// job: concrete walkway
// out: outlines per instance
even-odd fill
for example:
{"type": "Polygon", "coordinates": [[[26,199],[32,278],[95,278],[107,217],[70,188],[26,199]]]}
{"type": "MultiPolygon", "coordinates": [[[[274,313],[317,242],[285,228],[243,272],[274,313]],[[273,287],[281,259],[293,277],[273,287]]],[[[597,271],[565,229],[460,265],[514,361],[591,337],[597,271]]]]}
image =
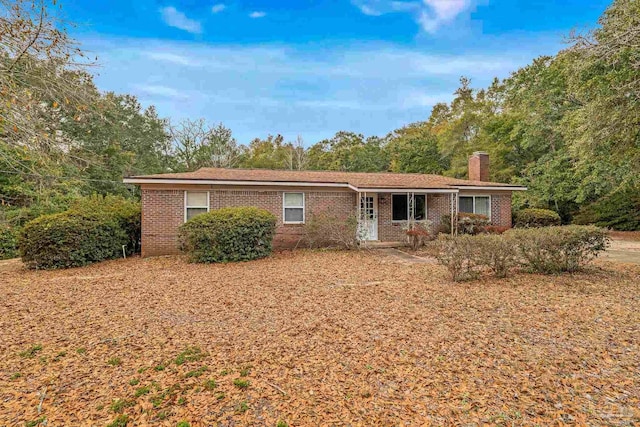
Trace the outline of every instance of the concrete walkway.
{"type": "Polygon", "coordinates": [[[602,259],[626,263],[640,264],[640,241],[613,239],[610,246],[602,256],[602,259]]]}
{"type": "Polygon", "coordinates": [[[398,249],[394,248],[385,248],[376,250],[378,251],[393,262],[404,264],[436,264],[437,262],[434,258],[425,256],[418,256],[410,254],[398,249]]]}

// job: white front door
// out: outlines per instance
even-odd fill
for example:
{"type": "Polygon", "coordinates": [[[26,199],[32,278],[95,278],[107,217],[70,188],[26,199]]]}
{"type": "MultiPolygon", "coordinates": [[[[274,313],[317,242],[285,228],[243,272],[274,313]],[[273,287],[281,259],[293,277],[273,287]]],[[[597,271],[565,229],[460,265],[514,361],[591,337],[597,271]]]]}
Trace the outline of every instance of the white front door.
{"type": "Polygon", "coordinates": [[[362,240],[378,240],[378,205],[377,194],[366,195],[362,194],[360,198],[360,210],[359,235],[362,240]]]}

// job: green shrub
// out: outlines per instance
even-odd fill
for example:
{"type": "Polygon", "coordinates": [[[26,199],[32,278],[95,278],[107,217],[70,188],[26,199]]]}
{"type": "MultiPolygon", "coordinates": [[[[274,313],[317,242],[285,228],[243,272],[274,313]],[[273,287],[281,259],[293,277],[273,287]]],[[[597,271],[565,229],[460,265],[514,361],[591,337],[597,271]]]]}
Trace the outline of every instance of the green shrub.
{"type": "Polygon", "coordinates": [[[469,280],[477,277],[478,275],[476,268],[478,264],[478,253],[474,241],[474,236],[466,235],[451,236],[449,235],[441,235],[436,242],[436,250],[435,255],[439,263],[447,268],[453,281],[469,280]]]}
{"type": "Polygon", "coordinates": [[[272,242],[275,231],[276,217],[268,211],[253,207],[233,207],[219,209],[196,216],[188,221],[180,227],[179,236],[182,248],[188,255],[191,262],[209,263],[252,260],[268,256],[272,250],[272,242]]]}
{"type": "Polygon", "coordinates": [[[593,226],[569,225],[571,226],[559,226],[528,229],[512,229],[504,234],[514,241],[525,266],[535,272],[550,274],[567,271],[576,271],[607,248],[609,240],[606,230],[593,226]]]}
{"type": "Polygon", "coordinates": [[[515,226],[521,228],[557,226],[561,225],[561,219],[558,213],[549,209],[527,208],[517,212],[515,220],[515,226]]]}
{"type": "Polygon", "coordinates": [[[578,270],[607,247],[608,239],[606,230],[592,226],[555,226],[551,227],[512,229],[501,235],[494,234],[441,236],[436,243],[434,255],[440,264],[446,267],[454,281],[469,280],[477,277],[484,270],[491,270],[496,277],[506,277],[512,268],[521,265],[533,272],[548,274],[578,270]]]}
{"type": "Polygon", "coordinates": [[[324,247],[339,247],[345,249],[352,249],[358,246],[357,234],[358,224],[357,217],[353,215],[345,218],[329,214],[325,212],[316,214],[310,213],[304,226],[304,238],[309,247],[313,248],[324,247]]]}
{"type": "Polygon", "coordinates": [[[17,229],[8,226],[0,224],[0,260],[14,258],[18,256],[18,250],[17,246],[18,238],[18,234],[17,229]]]}
{"type": "MultiPolygon", "coordinates": [[[[484,232],[486,228],[490,225],[490,221],[488,217],[484,215],[460,212],[455,217],[457,221],[457,230],[458,234],[464,234],[475,235],[484,232]]],[[[438,232],[446,234],[451,234],[451,215],[446,214],[441,217],[441,221],[438,232]]]]}
{"type": "Polygon", "coordinates": [[[473,237],[473,242],[476,252],[476,261],[478,265],[485,267],[492,271],[496,277],[503,278],[507,276],[511,268],[518,266],[518,257],[517,253],[514,249],[515,243],[511,237],[495,234],[484,234],[473,237]]]}
{"type": "Polygon", "coordinates": [[[74,201],[69,211],[81,213],[103,213],[106,215],[113,216],[128,236],[127,253],[131,254],[139,252],[140,248],[141,232],[141,208],[139,202],[119,196],[107,195],[108,196],[95,195],[83,198],[74,201]]]}
{"type": "Polygon", "coordinates": [[[50,269],[82,266],[95,262],[118,257],[122,254],[122,245],[126,245],[128,241],[125,231],[121,229],[120,224],[111,216],[100,213],[79,213],[68,211],[62,213],[42,216],[26,224],[19,238],[19,250],[23,261],[28,268],[41,269],[50,269]]]}

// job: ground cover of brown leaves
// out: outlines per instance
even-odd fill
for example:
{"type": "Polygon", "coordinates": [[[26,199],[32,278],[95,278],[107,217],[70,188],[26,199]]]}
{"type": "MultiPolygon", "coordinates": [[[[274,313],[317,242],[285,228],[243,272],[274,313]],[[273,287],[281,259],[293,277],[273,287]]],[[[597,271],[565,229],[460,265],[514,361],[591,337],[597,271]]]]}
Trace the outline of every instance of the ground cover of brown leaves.
{"type": "Polygon", "coordinates": [[[462,284],[450,283],[441,267],[429,264],[400,264],[376,251],[347,252],[297,251],[277,254],[268,259],[228,265],[193,265],[178,257],[118,260],[66,271],[41,272],[21,270],[18,263],[0,272],[0,426],[25,426],[46,420],[47,426],[124,425],[174,425],[183,420],[194,426],[266,426],[341,425],[633,425],[640,422],[640,267],[601,262],[586,273],[556,276],[520,275],[502,280],[488,279],[462,284]]]}

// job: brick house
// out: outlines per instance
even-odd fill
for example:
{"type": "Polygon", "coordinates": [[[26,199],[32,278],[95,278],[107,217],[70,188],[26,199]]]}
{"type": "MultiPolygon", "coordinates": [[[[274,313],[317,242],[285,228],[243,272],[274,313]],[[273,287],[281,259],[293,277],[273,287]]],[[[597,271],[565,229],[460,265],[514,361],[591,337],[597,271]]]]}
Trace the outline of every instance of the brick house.
{"type": "Polygon", "coordinates": [[[277,229],[273,246],[282,248],[295,245],[302,238],[305,221],[313,215],[323,211],[345,219],[354,214],[359,218],[361,233],[365,241],[397,242],[405,240],[403,226],[410,220],[420,221],[429,220],[434,225],[438,225],[444,215],[453,215],[457,212],[467,212],[487,215],[494,225],[511,226],[511,195],[513,191],[523,191],[525,187],[508,184],[488,182],[489,170],[489,158],[485,152],[476,152],[469,158],[469,180],[425,174],[373,173],[349,172],[203,168],[193,172],[127,177],[125,183],[140,185],[142,193],[142,256],[173,254],[179,252],[177,238],[179,226],[194,215],[223,207],[238,206],[256,206],[272,212],[277,218],[277,229]]]}

